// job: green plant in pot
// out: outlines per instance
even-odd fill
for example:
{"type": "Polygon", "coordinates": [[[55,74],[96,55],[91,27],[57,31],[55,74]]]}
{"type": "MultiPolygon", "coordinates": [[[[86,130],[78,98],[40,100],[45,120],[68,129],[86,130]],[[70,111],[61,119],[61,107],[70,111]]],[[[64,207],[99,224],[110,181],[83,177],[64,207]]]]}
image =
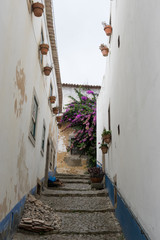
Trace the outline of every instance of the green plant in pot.
{"type": "Polygon", "coordinates": [[[99,147],[102,151],[103,154],[106,154],[108,151],[108,145],[105,143],[101,143],[100,147],[99,147]]]}
{"type": "Polygon", "coordinates": [[[90,175],[91,182],[94,183],[98,183],[102,182],[104,174],[103,170],[101,169],[103,168],[97,167],[90,167],[92,168],[88,168],[88,171],[90,175]]]}
{"type": "Polygon", "coordinates": [[[111,132],[109,129],[107,132],[106,128],[104,128],[102,133],[101,136],[102,134],[102,139],[103,139],[105,143],[109,144],[111,141],[111,132]]]}

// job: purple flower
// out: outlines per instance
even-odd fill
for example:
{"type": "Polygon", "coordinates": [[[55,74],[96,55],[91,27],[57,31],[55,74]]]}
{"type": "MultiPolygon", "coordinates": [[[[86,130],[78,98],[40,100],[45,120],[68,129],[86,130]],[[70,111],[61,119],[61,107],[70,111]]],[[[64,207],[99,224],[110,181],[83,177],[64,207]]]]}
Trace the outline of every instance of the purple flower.
{"type": "Polygon", "coordinates": [[[94,94],[94,92],[90,90],[89,91],[88,89],[87,94],[94,94]]]}
{"type": "Polygon", "coordinates": [[[85,96],[82,96],[81,99],[85,101],[89,98],[85,96]]]}

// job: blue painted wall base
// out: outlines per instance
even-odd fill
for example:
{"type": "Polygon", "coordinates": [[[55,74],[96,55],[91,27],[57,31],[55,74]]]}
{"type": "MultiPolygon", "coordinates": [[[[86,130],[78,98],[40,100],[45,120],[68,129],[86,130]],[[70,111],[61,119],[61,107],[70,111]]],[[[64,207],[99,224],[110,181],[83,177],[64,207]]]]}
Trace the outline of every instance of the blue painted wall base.
{"type": "MultiPolygon", "coordinates": [[[[7,215],[0,223],[0,240],[11,240],[12,238],[12,236],[16,229],[20,221],[20,220],[26,199],[26,195],[27,196],[26,194],[15,206],[7,215]]],[[[37,190],[37,186],[36,186],[32,189],[31,189],[30,193],[33,195],[35,194],[37,190]]],[[[41,181],[42,182],[44,181],[44,177],[41,181]]]]}
{"type": "MultiPolygon", "coordinates": [[[[127,240],[149,240],[149,237],[145,234],[140,225],[136,220],[135,218],[129,209],[126,204],[123,200],[119,193],[117,193],[117,208],[115,208],[115,214],[122,228],[122,230],[126,239],[127,240]]],[[[114,207],[115,202],[114,201],[114,185],[111,181],[107,175],[105,177],[105,182],[107,190],[108,190],[109,196],[114,207]]]]}

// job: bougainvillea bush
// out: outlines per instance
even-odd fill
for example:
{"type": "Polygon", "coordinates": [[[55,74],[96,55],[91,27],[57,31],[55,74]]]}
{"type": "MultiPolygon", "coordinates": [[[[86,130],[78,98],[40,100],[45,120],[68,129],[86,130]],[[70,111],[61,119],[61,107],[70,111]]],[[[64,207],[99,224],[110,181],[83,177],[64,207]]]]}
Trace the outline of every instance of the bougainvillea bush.
{"type": "Polygon", "coordinates": [[[81,89],[77,90],[78,89],[75,89],[78,98],[76,99],[71,96],[69,97],[73,100],[72,101],[71,103],[66,105],[67,106],[65,112],[63,113],[62,122],[67,123],[68,123],[64,130],[63,131],[67,129],[67,128],[71,128],[75,129],[74,134],[75,132],[75,137],[70,146],[66,147],[69,152],[72,148],[77,148],[79,151],[81,156],[82,155],[86,154],[88,157],[88,164],[90,167],[96,165],[96,96],[97,94],[90,90],[86,91],[86,94],[82,94],[82,93],[81,89]]]}

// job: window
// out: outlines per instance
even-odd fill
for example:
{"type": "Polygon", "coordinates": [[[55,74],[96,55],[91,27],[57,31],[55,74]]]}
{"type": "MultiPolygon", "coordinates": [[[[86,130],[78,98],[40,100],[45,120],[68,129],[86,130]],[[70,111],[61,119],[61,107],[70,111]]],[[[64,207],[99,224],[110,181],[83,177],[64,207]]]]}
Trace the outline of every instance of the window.
{"type": "Polygon", "coordinates": [[[45,140],[45,136],[46,130],[45,123],[43,123],[42,136],[41,150],[43,152],[44,152],[45,140]]]}
{"type": "Polygon", "coordinates": [[[109,103],[108,112],[108,129],[111,130],[111,122],[110,109],[110,105],[109,103]]]}
{"type": "Polygon", "coordinates": [[[49,96],[52,96],[53,92],[53,88],[51,83],[50,85],[50,89],[49,96]]]}
{"type": "Polygon", "coordinates": [[[32,136],[35,140],[36,128],[37,119],[38,109],[38,104],[35,96],[34,99],[32,114],[31,127],[31,131],[30,131],[32,135],[32,136]]]}
{"type": "Polygon", "coordinates": [[[120,34],[118,37],[118,48],[120,48],[120,34]]]}
{"type": "MultiPolygon", "coordinates": [[[[80,152],[79,149],[75,147],[71,149],[71,155],[80,155],[81,154],[81,150],[80,152]]],[[[72,144],[74,142],[75,138],[71,138],[70,143],[72,144]]]]}
{"type": "Polygon", "coordinates": [[[37,123],[38,109],[38,101],[36,96],[35,91],[34,91],[32,103],[31,112],[31,118],[30,125],[29,134],[29,138],[34,146],[35,146],[36,134],[37,123]]]}

